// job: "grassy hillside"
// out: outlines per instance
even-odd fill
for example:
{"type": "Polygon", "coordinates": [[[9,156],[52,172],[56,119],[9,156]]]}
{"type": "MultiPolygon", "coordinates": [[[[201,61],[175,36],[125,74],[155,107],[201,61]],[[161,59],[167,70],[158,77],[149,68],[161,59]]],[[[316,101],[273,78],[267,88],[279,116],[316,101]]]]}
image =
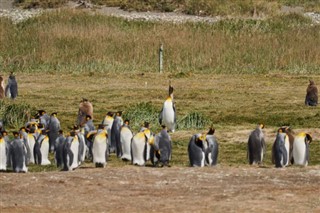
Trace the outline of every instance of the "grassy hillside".
{"type": "Polygon", "coordinates": [[[161,42],[164,46],[164,71],[169,72],[228,73],[238,74],[243,73],[269,73],[275,71],[285,73],[318,73],[320,68],[320,26],[311,24],[311,20],[296,14],[278,16],[265,20],[225,20],[215,24],[207,24],[193,23],[178,25],[166,23],[149,23],[137,21],[131,22],[115,18],[89,14],[79,11],[64,10],[46,14],[15,25],[2,18],[0,22],[1,32],[0,43],[0,69],[5,71],[44,72],[158,72],[158,49],[161,42]]]}

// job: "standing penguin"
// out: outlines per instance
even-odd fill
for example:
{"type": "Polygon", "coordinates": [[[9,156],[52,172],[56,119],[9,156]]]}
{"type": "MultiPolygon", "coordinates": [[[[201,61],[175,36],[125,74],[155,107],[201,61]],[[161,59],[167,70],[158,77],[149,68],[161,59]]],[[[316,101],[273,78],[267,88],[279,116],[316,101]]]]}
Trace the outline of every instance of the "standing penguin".
{"type": "Polygon", "coordinates": [[[256,164],[260,164],[263,162],[263,158],[266,151],[266,146],[265,141],[264,134],[262,130],[264,127],[264,125],[263,124],[259,124],[257,128],[253,131],[251,133],[248,140],[247,150],[247,154],[250,166],[251,165],[256,164]]]}
{"type": "Polygon", "coordinates": [[[43,129],[47,129],[48,127],[48,125],[50,121],[50,117],[45,110],[38,110],[38,112],[37,116],[39,120],[39,124],[42,124],[43,125],[43,129]]]}
{"type": "Polygon", "coordinates": [[[205,136],[204,136],[201,134],[196,134],[192,136],[188,145],[188,154],[189,158],[190,166],[195,167],[204,167],[205,163],[205,148],[206,150],[205,143],[205,136]]]}
{"type": "Polygon", "coordinates": [[[18,94],[18,86],[15,76],[12,71],[8,79],[7,85],[5,91],[6,96],[14,100],[17,98],[18,94]]]}
{"type": "Polygon", "coordinates": [[[215,129],[211,127],[206,135],[207,149],[205,150],[205,154],[206,164],[212,166],[213,166],[217,165],[219,150],[219,145],[217,140],[215,136],[214,137],[215,129]]]}
{"type": "Polygon", "coordinates": [[[51,163],[48,157],[49,157],[49,139],[47,135],[47,131],[46,130],[42,130],[40,135],[38,137],[35,144],[34,149],[35,162],[36,164],[45,165],[50,165],[51,163]]]}
{"type": "Polygon", "coordinates": [[[5,87],[4,80],[2,76],[0,76],[0,99],[4,99],[5,97],[5,87]]]}
{"type": "Polygon", "coordinates": [[[133,134],[130,128],[129,124],[129,120],[125,120],[125,121],[121,128],[120,135],[120,140],[122,148],[122,154],[121,159],[125,161],[131,161],[131,141],[133,137],[133,134]]]}
{"type": "Polygon", "coordinates": [[[310,106],[317,106],[318,102],[318,91],[317,86],[316,86],[314,81],[313,80],[309,80],[309,84],[306,91],[305,104],[305,105],[310,106]]]}
{"type": "Polygon", "coordinates": [[[77,125],[82,126],[86,121],[86,116],[89,115],[90,115],[91,119],[93,119],[93,107],[92,103],[85,98],[83,98],[79,105],[79,107],[77,119],[77,125]]]}
{"type": "Polygon", "coordinates": [[[79,127],[84,129],[85,142],[87,147],[88,147],[88,156],[89,154],[88,158],[91,159],[92,159],[92,146],[93,142],[91,137],[88,136],[88,135],[90,132],[95,130],[95,128],[91,115],[86,115],[86,122],[81,126],[79,127]]]}
{"type": "Polygon", "coordinates": [[[26,157],[27,152],[26,148],[18,132],[13,132],[14,138],[11,142],[11,148],[10,146],[12,166],[14,172],[26,172],[28,171],[27,164],[27,155],[26,157]]]}
{"type": "Polygon", "coordinates": [[[63,154],[65,145],[65,141],[66,139],[63,133],[63,130],[59,130],[58,133],[58,137],[56,139],[55,148],[56,146],[55,153],[55,161],[58,168],[62,168],[63,166],[63,154]]]}
{"type": "Polygon", "coordinates": [[[133,165],[144,166],[145,166],[146,162],[150,159],[150,147],[154,142],[154,137],[150,130],[148,129],[144,129],[143,132],[139,132],[132,138],[131,149],[131,160],[133,165]]]}
{"type": "Polygon", "coordinates": [[[289,139],[288,135],[284,132],[283,132],[281,128],[278,131],[275,141],[272,148],[272,160],[276,167],[279,168],[287,166],[289,162],[289,139]]]}
{"type": "Polygon", "coordinates": [[[77,136],[75,133],[75,131],[71,131],[69,136],[66,137],[63,155],[64,167],[63,171],[64,170],[67,171],[71,171],[75,169],[79,166],[79,141],[77,136]]]}
{"type": "Polygon", "coordinates": [[[307,166],[309,161],[309,145],[312,141],[312,139],[311,135],[304,133],[299,133],[295,138],[293,145],[293,154],[294,164],[296,165],[307,166]]]}
{"type": "Polygon", "coordinates": [[[49,132],[48,133],[50,149],[49,151],[54,153],[55,147],[56,140],[59,134],[60,126],[60,122],[58,118],[57,117],[57,112],[55,112],[51,114],[50,119],[48,123],[48,128],[49,132]]]}
{"type": "MultiPolygon", "coordinates": [[[[152,154],[152,151],[150,155],[153,154],[157,157],[161,167],[163,166],[167,166],[170,167],[170,162],[172,154],[172,143],[170,135],[168,133],[166,126],[163,125],[162,128],[161,132],[155,136],[155,146],[152,146],[157,148],[152,154]]],[[[152,155],[151,158],[152,160],[152,155]]]]}
{"type": "Polygon", "coordinates": [[[94,163],[96,167],[101,167],[105,168],[105,167],[107,163],[109,154],[108,143],[108,139],[107,132],[104,127],[104,125],[99,125],[98,129],[96,132],[94,137],[92,150],[93,156],[93,163],[94,163]]]}
{"type": "Polygon", "coordinates": [[[112,112],[108,112],[105,117],[101,123],[102,124],[103,124],[108,133],[108,137],[110,138],[111,134],[111,129],[113,124],[114,118],[114,113],[112,112]]]}
{"type": "Polygon", "coordinates": [[[7,162],[8,150],[9,152],[7,145],[7,144],[2,134],[0,134],[0,171],[6,171],[7,169],[7,162]]]}
{"type": "Polygon", "coordinates": [[[120,133],[121,127],[123,124],[123,120],[121,116],[122,116],[122,111],[118,111],[115,116],[112,126],[111,131],[111,143],[110,152],[116,152],[117,157],[119,158],[121,157],[123,153],[120,138],[120,133]]]}
{"type": "Polygon", "coordinates": [[[29,149],[30,153],[28,153],[29,160],[29,164],[30,163],[34,164],[35,162],[34,152],[34,148],[36,143],[36,138],[34,134],[35,129],[33,129],[31,128],[27,134],[27,142],[29,149]]]}
{"type": "Polygon", "coordinates": [[[176,111],[175,104],[173,98],[173,90],[174,90],[170,82],[169,84],[169,95],[165,102],[164,101],[163,107],[159,115],[159,121],[160,125],[165,125],[168,129],[168,131],[173,132],[175,131],[176,123],[176,111]]]}

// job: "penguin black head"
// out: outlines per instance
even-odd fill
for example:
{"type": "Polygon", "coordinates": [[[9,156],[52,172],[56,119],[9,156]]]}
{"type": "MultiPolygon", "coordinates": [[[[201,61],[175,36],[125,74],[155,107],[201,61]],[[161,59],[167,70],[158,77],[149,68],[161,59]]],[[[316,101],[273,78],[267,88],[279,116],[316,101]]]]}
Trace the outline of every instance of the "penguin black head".
{"type": "Polygon", "coordinates": [[[61,136],[63,134],[63,130],[60,129],[58,132],[61,136]]]}
{"type": "Polygon", "coordinates": [[[19,132],[15,131],[14,130],[13,135],[14,137],[18,137],[19,136],[19,132]]]}
{"type": "Polygon", "coordinates": [[[76,131],[74,130],[79,130],[79,126],[78,125],[74,125],[72,129],[72,130],[76,131]]]}
{"type": "Polygon", "coordinates": [[[86,120],[91,120],[93,118],[89,115],[86,115],[86,120]]]}
{"type": "Polygon", "coordinates": [[[150,128],[150,123],[148,122],[144,122],[144,127],[146,128],[150,128]]]}
{"type": "Polygon", "coordinates": [[[131,122],[127,119],[123,122],[127,125],[131,124],[129,123],[131,122]]]}
{"type": "Polygon", "coordinates": [[[310,134],[306,134],[306,142],[308,142],[310,144],[312,141],[312,136],[310,134]]]}
{"type": "Polygon", "coordinates": [[[5,131],[2,131],[1,134],[3,137],[8,135],[9,134],[5,131]]]}
{"type": "Polygon", "coordinates": [[[99,124],[98,127],[98,129],[104,129],[105,127],[105,125],[103,124],[99,124]]]}
{"type": "Polygon", "coordinates": [[[54,112],[50,115],[56,117],[57,116],[57,112],[54,112]]]}
{"type": "Polygon", "coordinates": [[[116,116],[122,116],[123,111],[118,111],[116,114],[116,116]]]}
{"type": "Polygon", "coordinates": [[[258,125],[261,129],[264,129],[265,127],[265,125],[261,123],[258,125]]]}
{"type": "Polygon", "coordinates": [[[215,133],[215,129],[212,127],[211,126],[207,134],[209,135],[213,135],[215,133]]]}
{"type": "Polygon", "coordinates": [[[114,113],[109,111],[107,114],[108,116],[113,117],[114,115],[114,113]]]}
{"type": "Polygon", "coordinates": [[[42,136],[43,135],[47,135],[49,131],[44,129],[41,131],[42,136]]]}

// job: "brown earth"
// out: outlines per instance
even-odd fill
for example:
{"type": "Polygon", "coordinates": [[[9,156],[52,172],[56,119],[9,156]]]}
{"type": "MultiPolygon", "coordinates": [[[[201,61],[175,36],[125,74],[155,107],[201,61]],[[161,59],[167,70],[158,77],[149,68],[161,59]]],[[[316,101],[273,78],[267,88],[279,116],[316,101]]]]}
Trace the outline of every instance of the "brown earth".
{"type": "Polygon", "coordinates": [[[320,212],[320,166],[314,166],[302,168],[296,167],[291,167],[283,169],[255,167],[244,166],[238,167],[219,166],[215,168],[194,168],[182,167],[160,168],[127,166],[119,168],[81,168],[72,172],[51,172],[18,174],[12,173],[0,173],[0,212],[119,212],[320,212]]]}

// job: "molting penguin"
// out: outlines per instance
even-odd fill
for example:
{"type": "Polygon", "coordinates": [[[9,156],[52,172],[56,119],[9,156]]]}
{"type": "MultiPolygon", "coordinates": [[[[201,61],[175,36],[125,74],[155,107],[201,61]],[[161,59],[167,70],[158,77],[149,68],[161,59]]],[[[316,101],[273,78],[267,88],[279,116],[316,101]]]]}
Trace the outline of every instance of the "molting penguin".
{"type": "Polygon", "coordinates": [[[49,132],[48,133],[50,149],[49,151],[54,153],[55,147],[56,140],[59,134],[60,126],[60,122],[58,118],[57,117],[57,112],[55,112],[51,114],[48,124],[48,128],[49,132]]]}
{"type": "Polygon", "coordinates": [[[272,148],[272,160],[276,167],[279,168],[287,166],[289,162],[289,139],[288,135],[284,132],[283,132],[281,128],[278,131],[275,141],[272,148]]]}
{"type": "Polygon", "coordinates": [[[13,132],[14,138],[11,142],[11,145],[10,150],[11,154],[12,168],[14,172],[26,172],[28,171],[27,164],[27,151],[25,146],[18,132],[13,132]]]}
{"type": "Polygon", "coordinates": [[[120,134],[121,126],[123,125],[122,112],[120,111],[116,113],[112,126],[111,131],[111,141],[110,152],[116,152],[117,157],[119,158],[121,157],[123,153],[120,138],[120,134]]]}
{"type": "Polygon", "coordinates": [[[12,71],[8,79],[7,85],[5,91],[5,93],[7,97],[12,99],[15,100],[18,95],[18,86],[15,76],[12,71]]]}
{"type": "Polygon", "coordinates": [[[75,131],[71,131],[69,136],[66,137],[64,149],[63,153],[64,171],[71,171],[75,169],[79,166],[79,141],[75,131]]]}
{"type": "Polygon", "coordinates": [[[104,125],[99,125],[98,129],[95,134],[94,137],[92,150],[93,156],[93,163],[94,163],[96,167],[101,167],[105,168],[105,167],[107,163],[109,154],[108,141],[108,137],[107,132],[104,127],[104,125]]]}
{"type": "Polygon", "coordinates": [[[51,163],[49,159],[49,137],[47,136],[47,132],[46,130],[42,130],[36,141],[34,148],[34,152],[35,162],[36,164],[45,165],[50,165],[51,163]]]}
{"type": "Polygon", "coordinates": [[[312,139],[311,135],[304,133],[299,133],[295,138],[293,145],[293,154],[294,164],[297,165],[306,166],[308,165],[309,157],[309,145],[312,141],[312,139]]]}
{"type": "Polygon", "coordinates": [[[314,82],[313,80],[309,80],[309,84],[306,91],[305,104],[305,105],[310,106],[317,106],[318,102],[318,91],[317,87],[314,82]]]}
{"type": "Polygon", "coordinates": [[[0,171],[6,171],[7,169],[7,159],[9,150],[6,142],[2,134],[0,134],[0,171]]]}
{"type": "Polygon", "coordinates": [[[121,159],[125,161],[131,161],[131,143],[133,136],[133,134],[130,128],[129,124],[129,120],[125,120],[125,121],[121,128],[120,134],[120,138],[122,149],[122,154],[121,159]]]}
{"type": "Polygon", "coordinates": [[[168,131],[173,132],[175,131],[176,123],[176,111],[175,104],[173,98],[173,88],[170,82],[169,87],[169,95],[165,102],[164,101],[163,107],[159,115],[159,121],[160,125],[165,125],[168,129],[168,131]]]}
{"type": "Polygon", "coordinates": [[[91,102],[84,98],[83,98],[79,105],[79,107],[77,119],[77,125],[82,126],[86,121],[86,116],[89,115],[91,116],[91,119],[93,119],[93,106],[91,102]]]}
{"type": "Polygon", "coordinates": [[[205,156],[206,164],[212,166],[213,166],[217,165],[218,159],[219,149],[219,145],[217,140],[215,136],[214,137],[215,129],[211,127],[206,135],[207,148],[205,151],[205,156]]]}
{"type": "Polygon", "coordinates": [[[150,145],[154,143],[154,137],[150,130],[149,129],[145,129],[141,132],[139,132],[132,138],[131,149],[131,160],[133,165],[145,166],[146,162],[150,159],[150,145]]]}
{"type": "Polygon", "coordinates": [[[157,161],[160,163],[159,166],[170,166],[170,162],[172,154],[172,143],[170,135],[168,133],[166,126],[162,126],[162,129],[160,133],[155,136],[155,142],[153,146],[151,148],[155,150],[149,154],[151,155],[150,157],[153,164],[157,163],[157,161]],[[156,157],[156,160],[154,160],[154,157],[156,157]]]}
{"type": "Polygon", "coordinates": [[[196,134],[191,137],[188,147],[188,154],[189,158],[190,166],[195,167],[204,167],[205,163],[205,148],[206,150],[205,143],[205,136],[204,136],[201,134],[196,134]]]}
{"type": "Polygon", "coordinates": [[[250,165],[255,164],[260,164],[263,162],[263,158],[266,151],[266,146],[265,141],[264,134],[262,130],[264,127],[264,125],[263,124],[259,124],[257,128],[253,131],[251,133],[248,140],[247,150],[247,154],[249,162],[250,165]]]}

